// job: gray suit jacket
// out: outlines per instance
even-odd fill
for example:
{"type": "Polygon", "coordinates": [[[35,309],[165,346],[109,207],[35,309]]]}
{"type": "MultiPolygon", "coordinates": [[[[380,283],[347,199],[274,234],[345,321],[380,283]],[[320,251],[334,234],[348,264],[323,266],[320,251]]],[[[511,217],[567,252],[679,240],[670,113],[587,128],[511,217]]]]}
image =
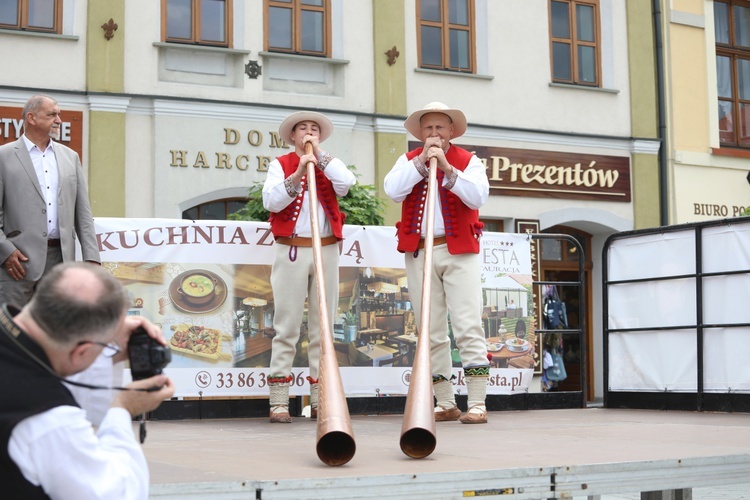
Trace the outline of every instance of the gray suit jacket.
{"type": "MultiPolygon", "coordinates": [[[[0,229],[0,265],[17,249],[30,259],[25,264],[27,273],[25,279],[35,281],[40,278],[46,265],[47,237],[46,207],[41,188],[28,151],[22,137],[16,141],[0,146],[0,229]]],[[[93,217],[88,198],[87,189],[79,157],[75,151],[55,141],[54,148],[59,174],[59,189],[57,194],[59,227],[63,261],[75,260],[75,243],[77,237],[80,241],[83,260],[100,262],[93,217]]],[[[8,274],[0,271],[0,282],[11,280],[8,274]]]]}

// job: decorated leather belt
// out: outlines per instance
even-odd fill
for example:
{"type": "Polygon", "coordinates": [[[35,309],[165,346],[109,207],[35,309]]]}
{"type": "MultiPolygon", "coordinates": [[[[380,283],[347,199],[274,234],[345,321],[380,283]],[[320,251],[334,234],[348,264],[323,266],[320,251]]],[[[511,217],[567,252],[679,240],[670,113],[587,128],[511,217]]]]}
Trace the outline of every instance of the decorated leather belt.
{"type": "MultiPolygon", "coordinates": [[[[312,247],[312,238],[300,237],[281,237],[275,239],[276,243],[290,246],[305,247],[312,247]]],[[[339,241],[336,236],[330,236],[328,237],[321,238],[321,246],[325,246],[335,244],[339,241]]]]}
{"type": "Polygon", "coordinates": [[[60,247],[61,245],[60,239],[47,239],[47,246],[50,247],[60,247]]]}
{"type": "MultiPolygon", "coordinates": [[[[445,236],[440,236],[442,237],[434,237],[433,240],[433,246],[444,245],[447,241],[447,240],[445,236]]],[[[418,244],[418,249],[424,249],[425,244],[425,240],[421,238],[418,244]]]]}

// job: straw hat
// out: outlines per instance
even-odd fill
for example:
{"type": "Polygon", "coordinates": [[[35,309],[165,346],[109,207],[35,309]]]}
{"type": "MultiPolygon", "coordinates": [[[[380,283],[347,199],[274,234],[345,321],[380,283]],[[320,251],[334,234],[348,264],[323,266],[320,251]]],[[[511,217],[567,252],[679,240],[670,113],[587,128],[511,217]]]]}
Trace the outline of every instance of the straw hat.
{"type": "Polygon", "coordinates": [[[320,131],[320,142],[324,141],[333,133],[333,124],[327,117],[320,113],[309,111],[300,111],[292,114],[283,120],[279,128],[279,132],[283,140],[291,142],[291,138],[294,127],[299,123],[305,121],[312,121],[318,124],[320,131]]]}
{"type": "Polygon", "coordinates": [[[421,110],[413,112],[404,123],[404,127],[415,137],[420,139],[422,138],[420,121],[423,116],[427,114],[436,112],[445,114],[452,120],[453,128],[453,138],[459,137],[465,133],[467,126],[467,121],[463,112],[457,109],[452,109],[440,102],[433,102],[428,104],[421,110]]]}

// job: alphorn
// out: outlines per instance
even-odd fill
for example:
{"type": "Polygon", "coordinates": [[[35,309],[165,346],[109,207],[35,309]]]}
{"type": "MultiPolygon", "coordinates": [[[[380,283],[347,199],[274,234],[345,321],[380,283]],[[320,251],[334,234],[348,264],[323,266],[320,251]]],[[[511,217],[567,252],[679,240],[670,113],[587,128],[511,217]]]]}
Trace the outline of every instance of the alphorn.
{"type": "Polygon", "coordinates": [[[435,450],[436,440],[430,353],[430,295],[434,234],[435,212],[433,195],[436,191],[437,158],[431,158],[425,207],[426,221],[424,244],[424,261],[422,285],[421,312],[416,349],[405,407],[400,443],[401,450],[410,458],[425,458],[435,450]]]}
{"type": "MultiPolygon", "coordinates": [[[[320,327],[320,350],[316,452],[321,461],[328,465],[336,466],[346,464],[355,454],[356,446],[353,436],[349,413],[332,337],[326,295],[319,221],[318,216],[318,204],[314,161],[307,163],[307,181],[312,233],[312,245],[316,286],[318,298],[320,327]]],[[[307,155],[313,153],[312,144],[308,142],[305,146],[307,155]]]]}

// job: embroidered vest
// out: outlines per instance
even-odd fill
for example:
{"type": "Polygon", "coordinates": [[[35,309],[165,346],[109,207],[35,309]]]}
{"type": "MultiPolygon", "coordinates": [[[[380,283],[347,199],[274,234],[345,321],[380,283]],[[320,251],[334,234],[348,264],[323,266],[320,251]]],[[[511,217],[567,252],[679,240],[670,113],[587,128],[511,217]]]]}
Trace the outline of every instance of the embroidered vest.
{"type": "MultiPolygon", "coordinates": [[[[0,380],[7,382],[0,385],[0,481],[4,497],[26,499],[49,498],[40,487],[35,486],[25,479],[18,467],[11,459],[8,453],[8,445],[12,431],[17,424],[24,419],[59,406],[78,406],[68,389],[56,378],[25,353],[9,336],[10,332],[6,326],[10,320],[12,313],[18,310],[10,311],[4,305],[0,311],[2,317],[0,323],[0,380]]],[[[21,331],[16,339],[20,342],[41,361],[49,365],[49,361],[41,347],[21,331]]]]}
{"type": "MultiPolygon", "coordinates": [[[[340,211],[338,200],[331,181],[327,178],[323,172],[316,168],[315,170],[318,201],[323,208],[335,236],[339,239],[343,239],[342,227],[345,222],[346,214],[340,211]]],[[[292,237],[303,201],[303,195],[307,189],[306,176],[302,180],[303,191],[283,211],[276,213],[271,213],[269,220],[274,237],[292,237]]],[[[282,167],[286,179],[297,170],[299,163],[299,156],[293,152],[277,158],[282,167]]]]}
{"type": "MultiPolygon", "coordinates": [[[[445,226],[445,233],[448,249],[451,254],[479,253],[479,242],[484,224],[479,221],[479,212],[466,206],[459,197],[442,186],[444,175],[443,171],[438,169],[437,174],[438,199],[445,226]]],[[[425,209],[428,180],[424,179],[415,185],[412,191],[402,203],[402,211],[401,220],[396,224],[398,240],[398,252],[413,252],[417,250],[421,235],[422,217],[425,209]]],[[[445,156],[447,161],[458,170],[465,171],[473,154],[452,144],[445,156]]],[[[411,160],[422,152],[422,147],[407,153],[407,159],[411,160]]]]}

